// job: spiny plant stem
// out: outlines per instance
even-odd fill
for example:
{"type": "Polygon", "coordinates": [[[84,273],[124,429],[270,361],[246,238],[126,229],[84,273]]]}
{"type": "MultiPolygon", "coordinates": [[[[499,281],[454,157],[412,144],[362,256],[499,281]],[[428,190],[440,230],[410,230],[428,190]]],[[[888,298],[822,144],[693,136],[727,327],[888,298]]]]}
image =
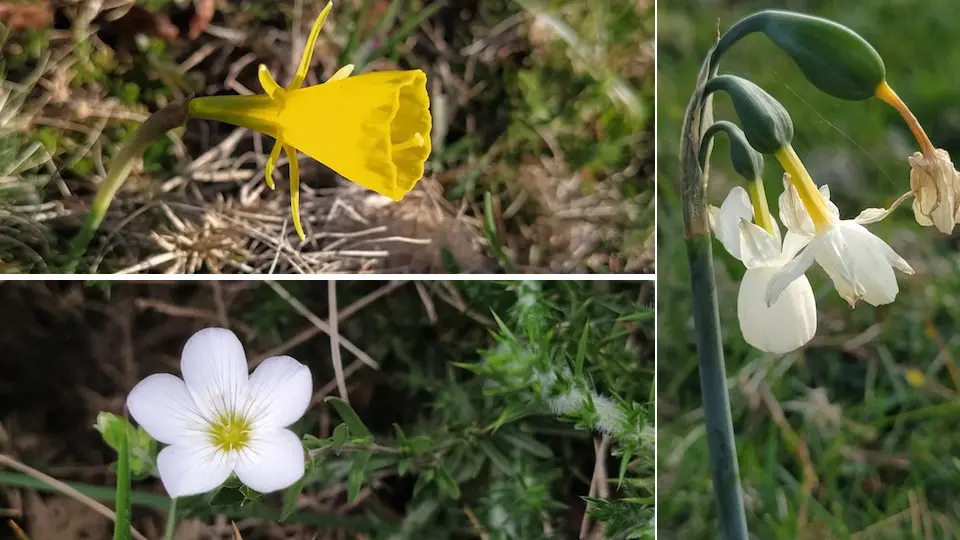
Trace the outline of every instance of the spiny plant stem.
{"type": "Polygon", "coordinates": [[[686,111],[681,138],[682,194],[684,225],[689,265],[701,388],[711,473],[721,535],[724,540],[746,540],[748,535],[741,489],[725,369],[713,261],[711,237],[707,216],[706,193],[708,152],[704,167],[700,166],[699,152],[704,128],[712,123],[712,102],[710,97],[703,99],[703,86],[716,69],[710,62],[713,53],[711,49],[701,68],[693,95],[686,111]]]}
{"type": "Polygon", "coordinates": [[[65,273],[74,273],[82,256],[100,225],[116,193],[129,175],[136,161],[150,145],[171,130],[184,125],[188,118],[189,99],[183,102],[171,104],[161,109],[149,117],[122,145],[112,162],[106,178],[100,187],[80,231],[73,240],[65,269],[65,273]]]}

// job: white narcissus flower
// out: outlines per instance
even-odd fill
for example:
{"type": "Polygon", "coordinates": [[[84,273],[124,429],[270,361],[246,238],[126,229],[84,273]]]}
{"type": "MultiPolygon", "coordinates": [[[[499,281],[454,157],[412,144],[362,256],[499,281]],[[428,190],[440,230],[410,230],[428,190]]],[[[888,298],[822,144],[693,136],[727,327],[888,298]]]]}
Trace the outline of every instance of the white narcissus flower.
{"type": "Polygon", "coordinates": [[[765,295],[769,281],[782,267],[808,240],[804,237],[788,233],[781,243],[779,227],[771,216],[774,235],[749,220],[753,217],[753,208],[745,190],[739,186],[732,189],[720,208],[710,207],[708,215],[716,236],[732,255],[743,262],[747,269],[740,284],[737,306],[739,323],[744,340],[750,345],[766,352],[781,354],[795,350],[807,343],[816,334],[817,322],[815,299],[809,282],[804,275],[793,281],[772,305],[766,304],[765,295]]]}
{"type": "Polygon", "coordinates": [[[287,428],[304,414],[312,398],[312,378],[309,368],[288,356],[273,357],[265,360],[248,376],[247,361],[242,344],[231,331],[220,328],[207,328],[196,333],[185,343],[181,359],[182,379],[170,374],[152,374],[135,386],[127,398],[127,406],[132,416],[153,438],[167,445],[158,455],[157,466],[162,483],[171,497],[181,497],[208,492],[219,486],[233,473],[245,484],[258,492],[266,493],[286,488],[302,478],[305,468],[304,451],[299,438],[287,428]]]}
{"type": "Polygon", "coordinates": [[[825,270],[832,280],[839,294],[853,307],[860,298],[872,305],[877,306],[892,302],[899,291],[894,268],[906,274],[913,274],[913,270],[906,261],[881,239],[867,230],[863,225],[877,222],[889,213],[883,209],[867,208],[853,220],[841,220],[836,206],[828,201],[829,192],[825,187],[820,190],[827,208],[827,223],[820,223],[815,227],[811,218],[806,212],[796,189],[785,174],[785,190],[780,199],[781,216],[790,233],[809,238],[809,243],[772,278],[766,296],[767,303],[772,304],[793,281],[802,276],[815,261],[825,270]]]}
{"type": "Polygon", "coordinates": [[[915,218],[920,225],[925,226],[935,225],[943,234],[950,234],[960,217],[958,213],[960,205],[960,174],[955,170],[949,154],[944,149],[937,149],[930,156],[917,152],[907,159],[911,166],[910,179],[911,190],[915,197],[913,208],[915,218]]]}

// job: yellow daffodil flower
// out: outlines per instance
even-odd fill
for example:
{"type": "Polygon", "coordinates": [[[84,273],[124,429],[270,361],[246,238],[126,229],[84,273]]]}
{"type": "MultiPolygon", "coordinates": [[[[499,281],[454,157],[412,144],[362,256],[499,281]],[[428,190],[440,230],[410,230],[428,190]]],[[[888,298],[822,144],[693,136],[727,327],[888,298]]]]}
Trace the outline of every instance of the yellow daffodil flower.
{"type": "Polygon", "coordinates": [[[291,204],[294,227],[302,241],[305,237],[299,215],[299,174],[297,156],[298,150],[323,163],[345,178],[397,201],[413,188],[424,172],[424,164],[431,151],[431,123],[425,73],[420,70],[374,72],[350,77],[355,66],[345,65],[323,84],[302,88],[321,28],[332,7],[330,1],[316,19],[294,78],[287,88],[279,87],[263,63],[259,67],[258,77],[266,95],[200,97],[189,101],[190,117],[216,120],[255,130],[275,138],[276,143],[266,163],[265,176],[268,187],[274,188],[272,173],[282,148],[289,157],[291,204]]]}

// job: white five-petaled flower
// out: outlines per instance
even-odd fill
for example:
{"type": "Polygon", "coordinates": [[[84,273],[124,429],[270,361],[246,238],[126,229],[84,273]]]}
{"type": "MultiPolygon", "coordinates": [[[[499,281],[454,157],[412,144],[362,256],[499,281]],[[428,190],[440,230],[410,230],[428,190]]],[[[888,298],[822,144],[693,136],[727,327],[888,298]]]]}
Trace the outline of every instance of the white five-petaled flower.
{"type": "Polygon", "coordinates": [[[780,199],[781,218],[789,231],[809,239],[809,243],[773,277],[768,287],[766,298],[767,304],[773,304],[791,283],[803,275],[815,261],[828,273],[840,295],[853,307],[860,298],[875,306],[891,303],[899,291],[893,268],[907,274],[913,274],[913,268],[881,239],[867,230],[864,225],[877,222],[888,214],[883,209],[867,208],[853,220],[841,220],[836,206],[828,200],[829,192],[826,186],[819,189],[827,208],[827,222],[815,223],[805,209],[798,192],[785,175],[785,190],[780,199]]]}
{"type": "Polygon", "coordinates": [[[181,359],[182,379],[170,374],[152,374],[135,386],[127,398],[127,405],[132,416],[153,438],[168,445],[158,455],[157,466],[162,483],[171,497],[182,497],[211,491],[223,483],[234,472],[246,486],[263,493],[284,489],[302,477],[305,469],[304,451],[299,438],[287,428],[304,414],[312,397],[312,376],[308,368],[287,355],[265,359],[248,377],[247,362],[243,347],[236,335],[223,328],[207,328],[196,333],[185,344],[181,359]]]}
{"type": "Polygon", "coordinates": [[[929,156],[916,152],[907,160],[911,166],[910,178],[911,190],[915,197],[913,208],[915,218],[920,225],[925,226],[935,225],[943,234],[950,234],[960,217],[960,174],[955,169],[948,153],[942,149],[937,149],[929,156]]]}
{"type": "Polygon", "coordinates": [[[708,211],[711,225],[718,239],[733,256],[743,262],[747,269],[741,282],[738,297],[738,317],[742,334],[747,343],[763,351],[780,354],[795,350],[809,341],[816,332],[817,321],[815,300],[811,286],[805,276],[801,276],[788,285],[780,296],[772,305],[768,305],[764,298],[770,280],[796,252],[809,241],[805,237],[789,232],[782,241],[779,227],[771,216],[773,234],[751,222],[754,210],[747,193],[741,186],[733,188],[719,208],[710,207],[708,211]]]}

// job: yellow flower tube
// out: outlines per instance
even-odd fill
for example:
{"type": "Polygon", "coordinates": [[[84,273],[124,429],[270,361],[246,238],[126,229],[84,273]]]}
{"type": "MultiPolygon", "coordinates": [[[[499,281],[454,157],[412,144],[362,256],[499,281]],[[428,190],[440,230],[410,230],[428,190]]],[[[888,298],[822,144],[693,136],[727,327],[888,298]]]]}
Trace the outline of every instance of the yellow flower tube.
{"type": "Polygon", "coordinates": [[[297,157],[298,150],[323,163],[345,178],[397,201],[413,188],[424,172],[424,164],[431,151],[430,131],[432,127],[425,73],[420,70],[374,72],[351,77],[353,65],[344,66],[324,84],[302,88],[322,25],[332,7],[332,2],[327,4],[314,23],[294,79],[287,88],[279,87],[263,64],[259,66],[259,79],[266,95],[250,96],[216,96],[195,98],[189,102],[190,117],[216,120],[255,130],[275,138],[276,143],[267,161],[265,173],[267,185],[273,189],[272,173],[282,147],[287,154],[290,165],[291,207],[295,229],[301,240],[305,239],[299,215],[299,176],[297,157]]]}

